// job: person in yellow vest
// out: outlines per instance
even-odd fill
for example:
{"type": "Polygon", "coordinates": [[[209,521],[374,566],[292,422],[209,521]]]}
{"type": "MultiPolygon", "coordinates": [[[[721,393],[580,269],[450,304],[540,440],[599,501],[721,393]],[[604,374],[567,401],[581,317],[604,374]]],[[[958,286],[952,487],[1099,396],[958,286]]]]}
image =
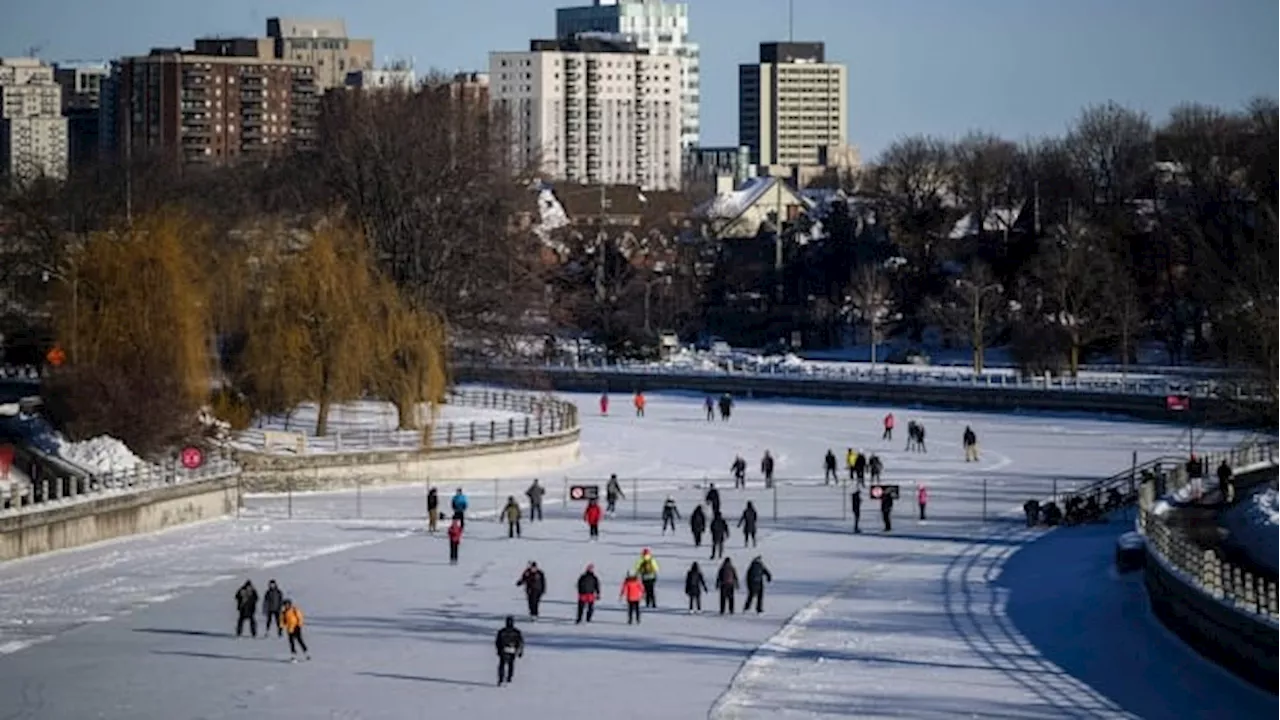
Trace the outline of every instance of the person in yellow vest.
{"type": "Polygon", "coordinates": [[[646,608],[656,608],[656,593],[655,588],[659,570],[659,565],[649,549],[645,548],[635,567],[635,574],[640,578],[644,591],[644,603],[646,608]]]}
{"type": "Polygon", "coordinates": [[[281,623],[288,638],[291,655],[291,662],[296,662],[298,649],[301,649],[306,660],[310,660],[309,651],[303,637],[302,631],[304,619],[301,609],[289,599],[284,599],[281,623]]]}
{"type": "Polygon", "coordinates": [[[847,448],[846,463],[850,480],[855,480],[855,465],[859,456],[858,452],[851,448],[847,448]]]}

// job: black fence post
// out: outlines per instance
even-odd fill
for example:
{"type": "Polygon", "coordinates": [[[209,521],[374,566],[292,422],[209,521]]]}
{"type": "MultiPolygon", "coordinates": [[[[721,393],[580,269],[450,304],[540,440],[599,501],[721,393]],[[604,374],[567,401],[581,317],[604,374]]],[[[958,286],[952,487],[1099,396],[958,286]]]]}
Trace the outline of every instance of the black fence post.
{"type": "Polygon", "coordinates": [[[476,440],[475,429],[475,423],[470,421],[469,426],[469,439],[470,443],[474,444],[476,440]]]}
{"type": "Polygon", "coordinates": [[[494,442],[496,439],[496,421],[492,420],[490,421],[489,436],[490,442],[494,442]]]}
{"type": "Polygon", "coordinates": [[[515,435],[515,418],[509,418],[508,423],[508,439],[514,439],[515,435]]]}

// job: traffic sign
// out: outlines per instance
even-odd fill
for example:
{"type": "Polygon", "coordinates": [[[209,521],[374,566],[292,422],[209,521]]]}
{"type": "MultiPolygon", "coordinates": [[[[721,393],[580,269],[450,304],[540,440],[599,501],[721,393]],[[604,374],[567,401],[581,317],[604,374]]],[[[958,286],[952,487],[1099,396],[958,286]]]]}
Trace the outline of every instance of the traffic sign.
{"type": "Polygon", "coordinates": [[[1186,396],[1172,395],[1166,396],[1166,406],[1168,411],[1186,411],[1190,409],[1190,398],[1186,396]]]}
{"type": "Polygon", "coordinates": [[[893,485],[884,485],[874,484],[869,487],[869,494],[872,499],[880,499],[886,493],[895,500],[900,499],[900,486],[895,484],[893,485]]]}
{"type": "Polygon", "coordinates": [[[201,466],[204,461],[204,453],[199,447],[193,446],[188,446],[183,449],[180,456],[182,464],[186,469],[193,470],[201,466]]]}
{"type": "Polygon", "coordinates": [[[569,496],[571,500],[578,501],[586,501],[598,499],[600,494],[599,485],[574,485],[569,487],[569,496]]]}

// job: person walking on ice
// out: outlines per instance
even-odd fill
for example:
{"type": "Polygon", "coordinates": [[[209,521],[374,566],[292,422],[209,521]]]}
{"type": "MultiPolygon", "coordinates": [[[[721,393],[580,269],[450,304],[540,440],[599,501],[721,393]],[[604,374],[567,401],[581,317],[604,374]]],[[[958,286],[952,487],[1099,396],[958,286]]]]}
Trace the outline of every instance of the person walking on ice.
{"type": "Polygon", "coordinates": [[[612,473],[606,487],[606,500],[607,504],[606,511],[608,515],[612,517],[616,511],[616,504],[619,499],[626,499],[616,475],[612,473]]]}
{"type": "Polygon", "coordinates": [[[689,614],[702,613],[702,595],[708,591],[707,585],[698,563],[694,561],[687,572],[685,582],[685,591],[689,601],[689,614]]]}
{"type": "Polygon", "coordinates": [[[883,420],[883,428],[882,441],[892,441],[893,431],[895,424],[895,419],[893,413],[891,412],[886,414],[883,420]]]}
{"type": "Polygon", "coordinates": [[[281,624],[281,614],[283,610],[283,594],[277,584],[276,580],[270,579],[267,589],[263,597],[262,606],[264,617],[263,638],[267,637],[274,622],[277,631],[277,637],[283,636],[283,628],[281,624]]]}
{"type": "Polygon", "coordinates": [[[662,533],[664,536],[669,526],[674,535],[676,531],[676,521],[681,518],[676,502],[672,496],[668,496],[664,503],[662,511],[662,533]]]}
{"type": "Polygon", "coordinates": [[[860,525],[860,520],[862,504],[862,496],[859,488],[856,485],[851,495],[851,510],[854,521],[853,533],[857,534],[861,534],[860,525]]]}
{"type": "Polygon", "coordinates": [[[718,557],[723,557],[724,548],[724,544],[729,535],[729,527],[724,517],[718,511],[714,515],[710,525],[711,543],[711,559],[715,559],[718,557]]]}
{"type": "Polygon", "coordinates": [[[447,532],[449,546],[449,559],[451,565],[457,565],[459,558],[459,548],[463,533],[463,526],[460,519],[456,518],[452,520],[447,532]]]}
{"type": "Polygon", "coordinates": [[[740,456],[736,456],[731,466],[731,471],[733,476],[735,489],[741,488],[745,489],[745,483],[746,461],[740,456]]]}
{"type": "Polygon", "coordinates": [[[714,421],[715,415],[715,403],[712,397],[709,394],[705,399],[704,404],[706,419],[709,422],[714,421]]]}
{"type": "Polygon", "coordinates": [[[283,601],[282,623],[288,639],[292,662],[297,662],[297,653],[300,648],[306,660],[310,660],[309,650],[303,637],[303,630],[304,618],[301,609],[288,598],[283,601]]]}
{"type": "Polygon", "coordinates": [[[838,481],[837,459],[832,450],[829,448],[824,458],[824,486],[834,481],[838,481]]]}
{"type": "Polygon", "coordinates": [[[585,509],[583,518],[589,529],[589,540],[598,540],[599,536],[599,525],[603,513],[596,499],[590,499],[585,509]]]}
{"type": "Polygon", "coordinates": [[[893,495],[886,489],[882,489],[882,494],[880,499],[882,520],[883,520],[884,532],[891,532],[891,515],[894,503],[893,495]]]}
{"type": "Polygon", "coordinates": [[[717,574],[716,583],[719,593],[719,614],[724,615],[727,610],[730,615],[735,614],[736,590],[739,585],[739,581],[736,569],[729,558],[725,558],[717,574]]]}
{"type": "Polygon", "coordinates": [[[690,527],[694,542],[695,547],[701,547],[702,537],[706,529],[706,517],[702,505],[698,504],[695,508],[690,517],[690,527]]]}
{"type": "Polygon", "coordinates": [[[646,608],[656,608],[656,582],[658,577],[659,565],[649,549],[645,548],[635,567],[635,573],[640,578],[644,591],[644,602],[646,608]]]}
{"type": "Polygon", "coordinates": [[[625,601],[627,608],[627,618],[628,625],[641,623],[641,602],[644,597],[644,586],[634,572],[628,572],[620,591],[619,597],[625,601]]]}
{"type": "Polygon", "coordinates": [[[530,522],[543,520],[542,504],[545,493],[545,487],[540,484],[539,480],[535,478],[525,494],[529,501],[530,509],[530,522]]]}
{"type": "Polygon", "coordinates": [[[766,450],[761,461],[761,471],[765,481],[765,487],[768,489],[773,487],[773,479],[775,464],[774,458],[768,450],[766,450]]]}
{"type": "Polygon", "coordinates": [[[465,526],[465,514],[470,502],[462,489],[458,487],[451,501],[451,508],[453,512],[453,519],[465,526]]]}
{"type": "Polygon", "coordinates": [[[970,426],[966,426],[963,435],[963,443],[965,454],[965,462],[978,462],[979,458],[977,440],[976,434],[970,426]]]}
{"type": "Polygon", "coordinates": [[[883,468],[883,462],[878,455],[872,454],[868,460],[867,467],[872,484],[879,484],[883,468]]]}
{"type": "Polygon", "coordinates": [[[588,564],[577,580],[577,608],[575,624],[581,624],[584,620],[584,612],[586,622],[590,623],[593,619],[595,604],[598,600],[601,592],[598,576],[594,573],[594,565],[588,564]]]}
{"type": "Polygon", "coordinates": [[[235,593],[235,600],[238,612],[238,619],[236,627],[236,636],[239,637],[243,635],[244,626],[247,622],[252,636],[256,638],[258,634],[256,616],[258,609],[259,596],[251,581],[247,580],[235,593]]]}
{"type": "Polygon", "coordinates": [[[515,660],[519,657],[523,657],[525,644],[522,633],[516,628],[514,616],[506,616],[504,627],[498,631],[495,640],[495,646],[499,660],[498,669],[498,686],[511,683],[514,675],[515,660]]]}
{"type": "Polygon", "coordinates": [[[509,539],[521,536],[521,510],[513,495],[509,497],[500,514],[500,519],[504,519],[507,523],[508,527],[508,537],[509,539]]]}
{"type": "Polygon", "coordinates": [[[772,576],[760,556],[756,556],[750,564],[746,572],[747,599],[744,604],[744,612],[750,610],[754,602],[758,614],[763,613],[763,599],[765,582],[772,582],[772,576]]]}
{"type": "Polygon", "coordinates": [[[606,417],[608,416],[609,404],[609,396],[607,391],[602,393],[599,400],[600,414],[606,417]]]}
{"type": "Polygon", "coordinates": [[[737,526],[743,530],[744,542],[744,547],[756,545],[756,539],[758,518],[758,514],[752,502],[748,500],[737,525],[737,526]]]}
{"type": "Polygon", "coordinates": [[[917,489],[917,499],[919,510],[919,521],[926,521],[926,510],[929,498],[926,484],[920,483],[917,489]]]}
{"type": "Polygon", "coordinates": [[[535,562],[531,561],[515,585],[525,589],[528,611],[531,620],[536,621],[539,616],[540,602],[546,591],[547,583],[545,575],[535,562]]]}
{"type": "Polygon", "coordinates": [[[438,523],[440,516],[438,491],[434,486],[428,489],[427,500],[428,532],[434,534],[438,528],[438,523]]]}
{"type": "Polygon", "coordinates": [[[709,488],[704,499],[707,505],[711,507],[713,515],[718,515],[721,511],[721,499],[719,491],[714,483],[710,483],[709,488]]]}

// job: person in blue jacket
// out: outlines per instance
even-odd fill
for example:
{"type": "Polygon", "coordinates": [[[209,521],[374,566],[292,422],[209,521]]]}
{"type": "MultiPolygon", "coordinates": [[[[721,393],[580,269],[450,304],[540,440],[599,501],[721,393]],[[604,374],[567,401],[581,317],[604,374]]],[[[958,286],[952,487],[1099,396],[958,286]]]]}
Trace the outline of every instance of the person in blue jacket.
{"type": "Polygon", "coordinates": [[[453,519],[458,520],[461,526],[465,528],[465,513],[468,507],[468,499],[462,489],[458,488],[453,497],[451,503],[451,507],[453,511],[453,519]]]}

